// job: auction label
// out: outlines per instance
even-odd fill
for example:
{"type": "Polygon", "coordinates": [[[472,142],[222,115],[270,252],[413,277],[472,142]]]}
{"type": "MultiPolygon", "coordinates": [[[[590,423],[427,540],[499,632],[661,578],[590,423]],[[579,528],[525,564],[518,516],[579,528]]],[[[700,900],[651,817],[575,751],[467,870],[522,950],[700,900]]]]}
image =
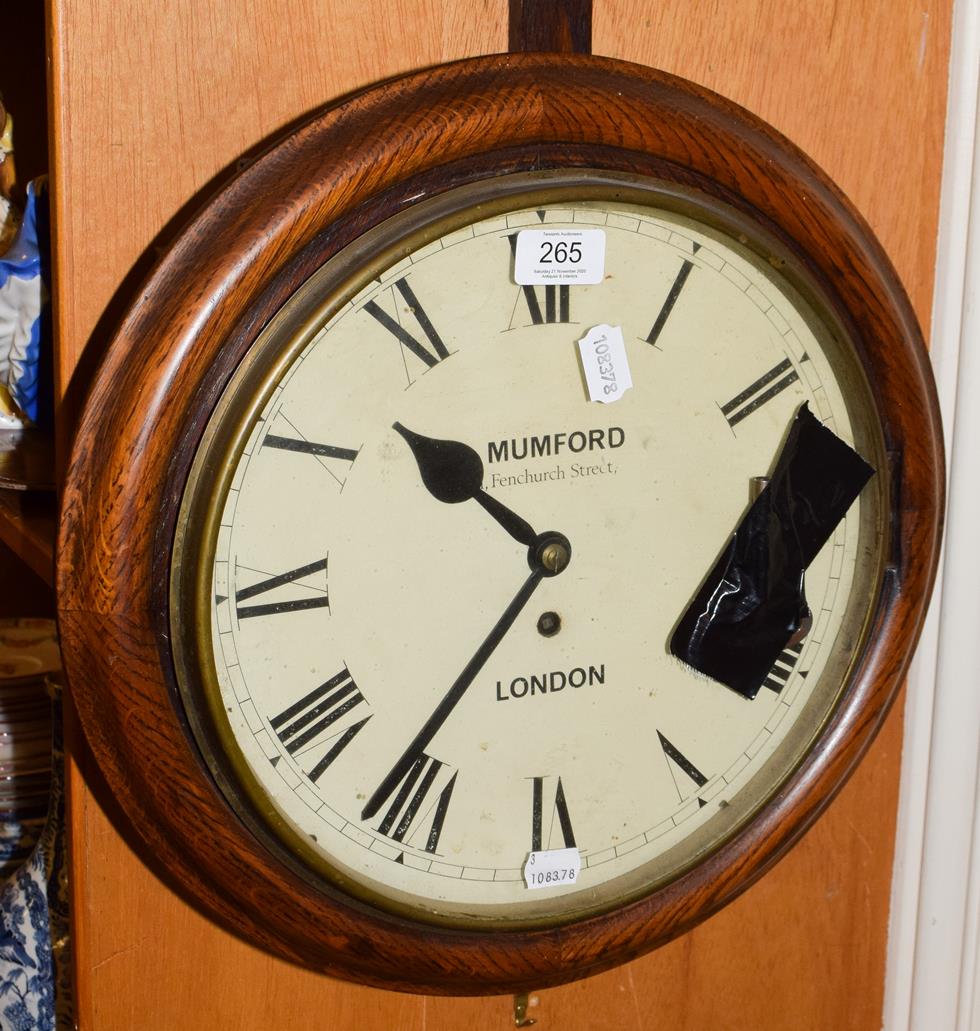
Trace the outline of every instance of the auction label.
{"type": "Polygon", "coordinates": [[[600,283],[604,277],[605,233],[602,229],[529,229],[518,232],[515,257],[515,282],[520,285],[581,284],[586,285],[600,283]]]}
{"type": "Polygon", "coordinates": [[[524,867],[524,877],[527,887],[532,890],[572,885],[577,881],[581,868],[581,858],[578,848],[570,848],[536,851],[530,853],[524,867]]]}
{"type": "Polygon", "coordinates": [[[619,399],[633,386],[621,327],[602,324],[590,330],[585,337],[578,341],[583,370],[590,400],[609,404],[619,399]]]}

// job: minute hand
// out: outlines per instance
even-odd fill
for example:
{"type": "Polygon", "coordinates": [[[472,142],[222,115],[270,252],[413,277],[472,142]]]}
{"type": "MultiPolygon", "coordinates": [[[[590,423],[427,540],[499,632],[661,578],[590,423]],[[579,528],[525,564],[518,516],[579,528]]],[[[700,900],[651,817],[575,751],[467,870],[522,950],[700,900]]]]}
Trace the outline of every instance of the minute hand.
{"type": "Polygon", "coordinates": [[[362,811],[361,817],[365,820],[373,817],[401,782],[455,707],[529,600],[546,573],[544,569],[539,567],[533,570],[481,645],[403,754],[368,800],[362,811]]]}

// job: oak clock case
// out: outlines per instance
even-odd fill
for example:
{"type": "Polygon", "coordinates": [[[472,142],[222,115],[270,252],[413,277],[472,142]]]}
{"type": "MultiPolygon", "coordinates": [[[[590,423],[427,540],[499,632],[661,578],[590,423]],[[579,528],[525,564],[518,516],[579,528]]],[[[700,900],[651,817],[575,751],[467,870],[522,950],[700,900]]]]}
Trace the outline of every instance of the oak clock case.
{"type": "Polygon", "coordinates": [[[161,264],[110,350],[79,433],[66,497],[59,568],[68,668],[86,684],[78,707],[107,778],[146,841],[194,900],[250,940],[317,969],[386,987],[461,993],[511,990],[568,980],[623,961],[692,926],[750,884],[800,835],[841,784],[882,719],[910,655],[934,569],[942,469],[934,398],[913,316],[886,259],[843,199],[783,139],[719,98],[658,73],[596,58],[531,57],[466,61],[380,87],[312,119],[213,200],[161,264]],[[778,654],[747,698],[671,656],[671,635],[769,477],[777,484],[809,426],[860,453],[876,474],[832,523],[805,576],[812,619],[778,654]],[[607,265],[598,284],[518,286],[512,275],[517,232],[561,228],[603,230],[607,265]],[[623,328],[633,387],[612,405],[590,402],[575,341],[604,325],[623,328]],[[577,882],[530,890],[523,877],[529,854],[564,848],[581,856],[577,882]],[[120,570],[85,588],[83,538],[97,527],[120,570]],[[109,643],[112,663],[93,657],[93,632],[109,643]],[[181,273],[192,259],[201,279],[192,287],[181,273]],[[81,506],[82,490],[106,504],[81,506]]]}

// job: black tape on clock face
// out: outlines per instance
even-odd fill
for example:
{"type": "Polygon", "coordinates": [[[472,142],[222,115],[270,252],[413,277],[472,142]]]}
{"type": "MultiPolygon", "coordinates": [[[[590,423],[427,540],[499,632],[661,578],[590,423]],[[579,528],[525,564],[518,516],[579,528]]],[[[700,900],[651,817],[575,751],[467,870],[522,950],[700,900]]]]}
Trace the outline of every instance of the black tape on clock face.
{"type": "Polygon", "coordinates": [[[786,648],[801,641],[812,623],[804,587],[805,571],[836,528],[875,470],[845,442],[817,420],[805,402],[797,413],[769,482],[744,515],[729,543],[677,625],[670,641],[670,652],[695,669],[752,700],[776,661],[786,648]]]}

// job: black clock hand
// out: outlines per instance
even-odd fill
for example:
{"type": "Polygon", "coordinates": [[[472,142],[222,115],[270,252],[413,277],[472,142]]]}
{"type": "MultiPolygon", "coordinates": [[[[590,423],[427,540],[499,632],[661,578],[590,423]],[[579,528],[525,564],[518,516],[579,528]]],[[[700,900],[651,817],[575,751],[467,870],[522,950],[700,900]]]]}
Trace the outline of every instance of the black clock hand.
{"type": "Polygon", "coordinates": [[[429,718],[416,735],[408,747],[371,796],[362,810],[361,817],[366,820],[374,816],[379,809],[396,789],[460,700],[472,682],[518,616],[547,572],[543,565],[538,565],[531,573],[483,642],[429,718]]]}
{"type": "Polygon", "coordinates": [[[749,699],[754,698],[780,654],[788,645],[805,634],[810,614],[804,591],[804,573],[875,471],[851,448],[815,418],[804,403],[797,414],[769,482],[742,519],[731,540],[676,627],[669,645],[671,653],[702,673],[726,685],[749,699]]]}
{"type": "Polygon", "coordinates": [[[515,540],[531,548],[539,537],[528,523],[482,489],[484,469],[480,456],[473,448],[459,441],[435,439],[413,432],[396,421],[392,427],[406,440],[416,460],[424,486],[437,500],[451,504],[471,500],[477,501],[515,540]]]}

